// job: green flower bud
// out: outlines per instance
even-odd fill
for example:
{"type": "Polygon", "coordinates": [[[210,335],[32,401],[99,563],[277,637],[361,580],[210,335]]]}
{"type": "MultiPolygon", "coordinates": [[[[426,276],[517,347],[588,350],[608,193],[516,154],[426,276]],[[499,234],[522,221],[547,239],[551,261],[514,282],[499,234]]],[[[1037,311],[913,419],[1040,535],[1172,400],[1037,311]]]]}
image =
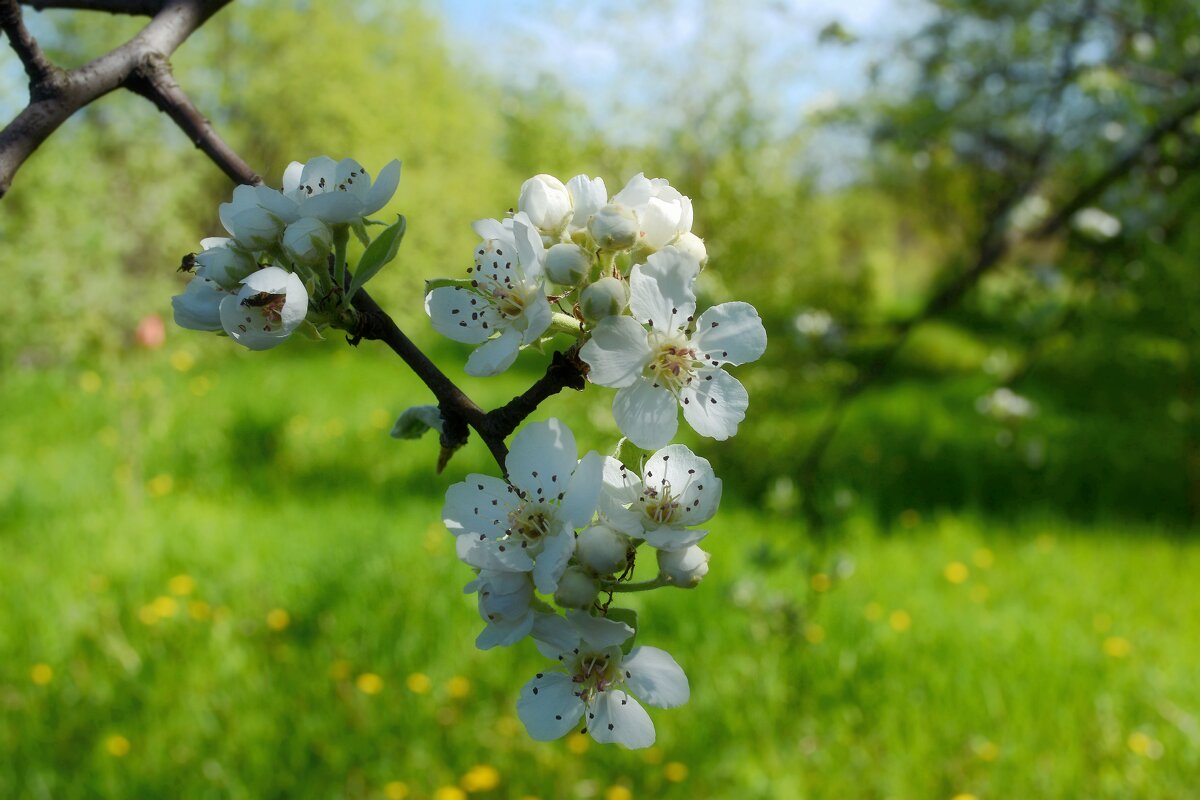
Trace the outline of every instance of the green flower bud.
{"type": "Polygon", "coordinates": [[[589,232],[600,248],[614,251],[631,249],[637,241],[639,232],[639,223],[633,211],[619,204],[609,204],[593,215],[588,225],[589,232]]]}
{"type": "Polygon", "coordinates": [[[604,525],[597,524],[584,529],[577,538],[575,556],[583,567],[598,575],[609,575],[624,567],[627,562],[627,554],[630,542],[627,536],[604,525]]]}
{"type": "Polygon", "coordinates": [[[622,281],[612,277],[605,277],[591,284],[582,291],[580,298],[580,308],[585,318],[590,321],[595,322],[606,317],[620,314],[627,306],[629,299],[629,290],[627,285],[622,281]]]}
{"type": "Polygon", "coordinates": [[[578,245],[569,243],[561,243],[551,246],[547,252],[545,264],[545,271],[550,280],[560,285],[567,286],[576,285],[586,277],[592,266],[592,257],[588,252],[578,245]]]}
{"type": "Polygon", "coordinates": [[[599,592],[599,587],[596,580],[579,567],[569,567],[560,578],[554,596],[555,602],[562,607],[584,609],[590,607],[594,602],[599,592]]]}

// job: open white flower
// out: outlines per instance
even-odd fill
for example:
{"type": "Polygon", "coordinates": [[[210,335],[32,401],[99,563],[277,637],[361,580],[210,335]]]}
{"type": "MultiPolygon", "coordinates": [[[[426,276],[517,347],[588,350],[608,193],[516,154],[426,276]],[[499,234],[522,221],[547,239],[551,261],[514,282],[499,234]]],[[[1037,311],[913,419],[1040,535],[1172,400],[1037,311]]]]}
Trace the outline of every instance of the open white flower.
{"type": "Polygon", "coordinates": [[[473,473],[448,489],[442,517],[448,529],[456,536],[457,553],[463,561],[479,569],[512,572],[531,572],[537,591],[553,594],[575,548],[575,531],[591,522],[599,500],[602,464],[600,455],[591,451],[578,462],[575,438],[565,423],[555,419],[527,425],[514,439],[506,461],[508,480],[473,473]]]}
{"type": "Polygon", "coordinates": [[[695,320],[696,300],[692,285],[700,266],[696,260],[674,247],[667,247],[633,268],[630,278],[630,309],[633,316],[612,316],[601,319],[579,355],[590,367],[589,380],[598,385],[619,388],[612,407],[620,430],[637,446],[647,449],[660,448],[673,438],[678,428],[677,405],[682,406],[685,419],[698,433],[721,441],[735,434],[749,404],[744,386],[720,367],[726,364],[738,365],[758,359],[766,348],[766,332],[755,309],[745,302],[731,302],[712,307],[695,320]]]}
{"type": "Polygon", "coordinates": [[[503,372],[514,362],[521,346],[533,343],[548,329],[552,320],[552,312],[544,290],[544,247],[540,236],[526,215],[518,212],[507,225],[496,220],[480,220],[472,226],[484,240],[476,248],[471,287],[443,287],[435,289],[426,296],[425,307],[435,330],[456,341],[481,345],[469,357],[465,371],[474,376],[491,376],[503,372]]]}
{"type": "Polygon", "coordinates": [[[286,223],[293,219],[294,205],[278,191],[265,186],[240,185],[234,189],[231,203],[221,203],[218,210],[220,220],[225,228],[240,246],[248,250],[259,251],[272,247],[277,241],[286,223]]]}
{"type": "Polygon", "coordinates": [[[707,535],[707,530],[693,528],[712,519],[719,506],[723,485],[706,459],[696,455],[684,445],[674,444],[657,451],[646,460],[642,478],[613,457],[606,457],[603,470],[603,489],[600,511],[611,527],[636,538],[642,538],[653,547],[668,550],[681,550],[696,544],[707,535]]]}
{"type": "Polygon", "coordinates": [[[291,220],[301,217],[311,217],[332,224],[356,222],[377,212],[391,199],[397,188],[402,167],[398,160],[391,161],[382,169],[374,182],[359,162],[348,158],[337,162],[326,156],[318,156],[303,164],[294,161],[286,168],[283,178],[283,195],[292,202],[294,210],[291,220]]]}
{"type": "Polygon", "coordinates": [[[612,203],[632,209],[639,223],[638,245],[651,250],[659,250],[690,231],[693,220],[693,212],[690,199],[671,186],[665,178],[647,179],[642,172],[631,179],[621,191],[612,198],[612,203]]]}
{"type": "Polygon", "coordinates": [[[632,633],[632,629],[622,623],[589,616],[584,612],[568,612],[569,621],[560,619],[553,641],[536,634],[539,651],[560,662],[560,668],[540,672],[523,687],[517,706],[518,714],[533,739],[544,741],[557,739],[569,732],[583,719],[586,730],[600,743],[616,742],[632,749],[648,747],[656,741],[653,723],[634,695],[650,706],[672,708],[688,702],[690,691],[686,675],[672,657],[661,649],[646,646],[636,647],[625,657],[620,646],[632,633]]]}
{"type": "Polygon", "coordinates": [[[235,341],[252,350],[265,350],[276,346],[288,338],[306,317],[308,304],[308,294],[299,277],[275,265],[254,272],[241,281],[242,287],[237,293],[225,296],[220,303],[220,319],[222,327],[235,341]]]}

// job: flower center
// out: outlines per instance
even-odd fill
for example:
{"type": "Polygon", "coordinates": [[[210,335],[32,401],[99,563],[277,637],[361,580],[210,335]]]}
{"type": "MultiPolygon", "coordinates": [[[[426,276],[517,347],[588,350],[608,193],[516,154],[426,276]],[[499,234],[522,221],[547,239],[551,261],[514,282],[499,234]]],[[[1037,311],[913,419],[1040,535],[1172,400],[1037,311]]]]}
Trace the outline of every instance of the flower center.
{"type": "Polygon", "coordinates": [[[514,319],[522,316],[525,312],[526,298],[516,291],[497,287],[493,292],[495,299],[495,306],[502,315],[509,319],[514,319]]]}
{"type": "Polygon", "coordinates": [[[582,651],[569,667],[569,673],[577,687],[576,694],[587,703],[599,692],[605,691],[618,682],[620,677],[619,672],[620,661],[618,648],[611,648],[603,651],[582,651]]]}
{"type": "Polygon", "coordinates": [[[695,350],[685,336],[678,334],[664,336],[652,330],[651,335],[652,357],[646,369],[646,377],[650,378],[658,386],[663,386],[676,393],[692,381],[696,368],[701,365],[695,350]]]}
{"type": "Polygon", "coordinates": [[[680,516],[681,506],[679,499],[672,492],[670,484],[664,481],[659,487],[648,486],[644,489],[640,500],[643,512],[648,519],[657,525],[670,525],[676,522],[680,516]]]}
{"type": "Polygon", "coordinates": [[[540,545],[545,536],[550,533],[552,520],[547,514],[545,509],[538,505],[523,502],[519,507],[508,513],[509,524],[508,531],[509,536],[522,540],[522,547],[526,548],[532,545],[540,545]]]}

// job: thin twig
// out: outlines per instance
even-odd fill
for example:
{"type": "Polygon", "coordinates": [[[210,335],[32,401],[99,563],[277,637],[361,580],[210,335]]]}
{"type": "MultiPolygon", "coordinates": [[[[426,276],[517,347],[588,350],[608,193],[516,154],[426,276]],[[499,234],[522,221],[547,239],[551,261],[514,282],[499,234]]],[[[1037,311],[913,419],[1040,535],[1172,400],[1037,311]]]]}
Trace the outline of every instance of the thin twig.
{"type": "Polygon", "coordinates": [[[0,27],[8,37],[11,46],[21,61],[29,78],[31,86],[42,86],[53,82],[60,71],[43,53],[36,40],[30,33],[24,23],[20,6],[17,0],[0,0],[0,27]]]}
{"type": "Polygon", "coordinates": [[[161,11],[164,5],[163,0],[21,0],[22,4],[39,11],[47,9],[63,9],[93,11],[139,16],[152,16],[161,11]]]}

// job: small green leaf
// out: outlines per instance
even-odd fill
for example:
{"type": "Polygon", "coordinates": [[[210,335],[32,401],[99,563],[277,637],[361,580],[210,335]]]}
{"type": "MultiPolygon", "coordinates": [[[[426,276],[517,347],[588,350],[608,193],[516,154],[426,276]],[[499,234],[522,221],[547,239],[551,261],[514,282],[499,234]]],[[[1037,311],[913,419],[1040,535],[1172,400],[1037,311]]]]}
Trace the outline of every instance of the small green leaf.
{"type": "Polygon", "coordinates": [[[399,417],[393,427],[390,434],[393,438],[402,439],[418,439],[427,431],[431,429],[441,432],[442,428],[442,419],[441,414],[437,406],[426,405],[407,408],[399,417]]]}
{"type": "Polygon", "coordinates": [[[313,341],[324,341],[324,338],[319,329],[309,320],[304,320],[296,330],[306,338],[313,341]]]}
{"type": "Polygon", "coordinates": [[[404,235],[406,227],[406,218],[400,214],[396,223],[386,229],[367,247],[359,261],[347,296],[351,297],[388,263],[394,259],[404,235]]]}
{"type": "MultiPolygon", "coordinates": [[[[371,241],[369,235],[366,230],[365,224],[361,219],[350,224],[351,229],[364,248],[369,246],[371,241]]],[[[387,223],[378,223],[382,225],[387,223]]]]}

